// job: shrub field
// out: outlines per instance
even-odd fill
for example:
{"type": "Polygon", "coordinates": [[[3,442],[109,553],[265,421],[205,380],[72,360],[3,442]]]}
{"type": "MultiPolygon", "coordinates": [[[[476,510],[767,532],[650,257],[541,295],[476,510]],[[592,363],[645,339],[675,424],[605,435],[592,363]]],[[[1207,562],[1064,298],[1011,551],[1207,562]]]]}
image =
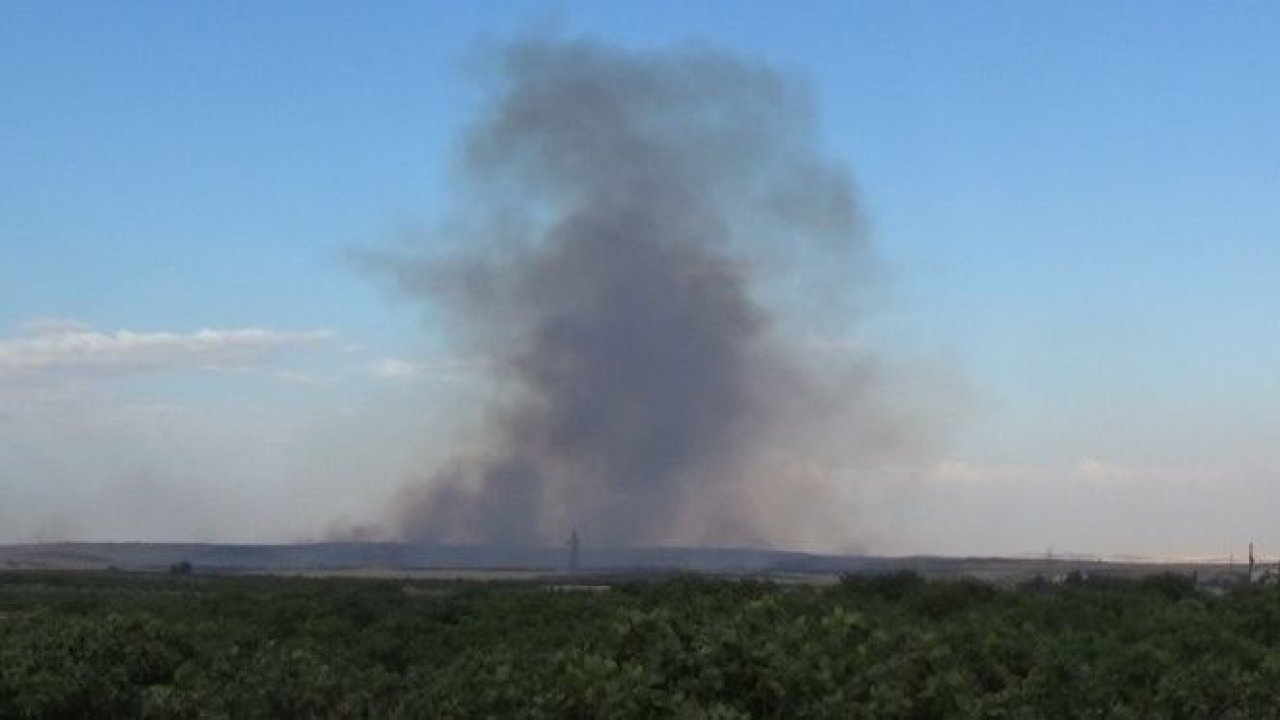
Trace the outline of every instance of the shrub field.
{"type": "Polygon", "coordinates": [[[925,581],[911,575],[848,578],[829,588],[687,577],[584,588],[508,583],[0,572],[0,718],[1223,718],[1280,717],[1280,589],[1243,586],[1217,595],[1198,590],[1190,579],[1165,576],[1139,581],[1083,581],[998,588],[974,581],[925,581]]]}

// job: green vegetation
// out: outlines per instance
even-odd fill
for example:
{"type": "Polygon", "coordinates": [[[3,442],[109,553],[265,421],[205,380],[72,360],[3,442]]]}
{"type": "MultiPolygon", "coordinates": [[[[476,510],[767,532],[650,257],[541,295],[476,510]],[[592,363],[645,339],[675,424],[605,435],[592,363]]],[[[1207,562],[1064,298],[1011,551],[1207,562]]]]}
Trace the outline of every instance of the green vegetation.
{"type": "Polygon", "coordinates": [[[1280,717],[1280,589],[1241,587],[1218,597],[1197,591],[1188,579],[1163,577],[1136,582],[1082,581],[999,589],[973,581],[926,582],[910,575],[847,579],[834,587],[820,588],[690,578],[618,584],[602,592],[521,584],[104,574],[0,573],[0,718],[655,718],[931,718],[1165,718],[1280,717]]]}

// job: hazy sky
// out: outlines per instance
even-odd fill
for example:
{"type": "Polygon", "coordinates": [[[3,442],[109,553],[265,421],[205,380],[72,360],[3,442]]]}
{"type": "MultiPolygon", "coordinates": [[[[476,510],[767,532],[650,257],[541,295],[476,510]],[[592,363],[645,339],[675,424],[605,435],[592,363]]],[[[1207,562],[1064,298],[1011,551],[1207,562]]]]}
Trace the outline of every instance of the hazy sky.
{"type": "Polygon", "coordinates": [[[461,356],[351,258],[353,248],[386,247],[438,223],[458,132],[483,100],[474,83],[487,47],[527,33],[593,38],[635,50],[700,44],[771,64],[805,79],[818,101],[824,151],[851,168],[886,277],[857,332],[945,392],[956,416],[946,444],[894,487],[865,487],[849,522],[864,549],[883,552],[1240,555],[1251,538],[1265,557],[1280,550],[1280,133],[1280,9],[1275,2],[891,2],[298,3],[3,3],[0,7],[0,542],[45,539],[287,540],[314,537],[379,518],[405,479],[451,451],[475,413],[477,358],[461,356]]]}

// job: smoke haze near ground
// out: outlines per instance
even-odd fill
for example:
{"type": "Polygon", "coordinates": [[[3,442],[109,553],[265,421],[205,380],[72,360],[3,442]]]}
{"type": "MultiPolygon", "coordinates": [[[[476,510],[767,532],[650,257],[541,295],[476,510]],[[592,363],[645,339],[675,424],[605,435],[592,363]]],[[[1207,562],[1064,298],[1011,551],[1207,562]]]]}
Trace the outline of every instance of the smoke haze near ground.
{"type": "Polygon", "coordinates": [[[595,43],[534,40],[507,45],[492,58],[489,100],[462,140],[456,200],[447,220],[419,246],[382,254],[377,260],[399,290],[424,304],[431,327],[444,332],[459,355],[483,358],[490,388],[475,449],[454,457],[407,486],[396,500],[395,522],[401,536],[415,540],[504,544],[560,543],[575,527],[593,544],[728,544],[857,548],[872,530],[863,489],[918,462],[935,435],[932,420],[895,391],[878,355],[849,341],[859,298],[876,275],[849,173],[820,152],[812,101],[802,83],[769,67],[701,49],[635,53],[595,43]]]}

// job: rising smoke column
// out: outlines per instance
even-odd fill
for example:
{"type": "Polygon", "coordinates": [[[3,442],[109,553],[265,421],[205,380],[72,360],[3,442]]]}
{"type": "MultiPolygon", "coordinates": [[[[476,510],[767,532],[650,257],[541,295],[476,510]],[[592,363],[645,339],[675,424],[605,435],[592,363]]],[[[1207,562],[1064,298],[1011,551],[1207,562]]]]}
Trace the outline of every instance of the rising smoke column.
{"type": "MultiPolygon", "coordinates": [[[[585,42],[524,41],[499,53],[490,103],[464,139],[459,196],[445,234],[433,235],[421,250],[382,258],[400,289],[428,304],[430,322],[444,328],[460,352],[485,357],[494,391],[479,452],[455,458],[408,489],[397,502],[401,533],[409,539],[501,543],[561,542],[575,526],[597,544],[788,542],[784,525],[855,523],[834,504],[832,464],[891,447],[904,432],[882,403],[868,356],[822,355],[818,326],[847,311],[850,294],[869,272],[849,175],[817,152],[810,101],[803,86],[772,69],[703,50],[638,53],[585,42]]],[[[857,529],[821,530],[847,539],[857,529]]]]}

